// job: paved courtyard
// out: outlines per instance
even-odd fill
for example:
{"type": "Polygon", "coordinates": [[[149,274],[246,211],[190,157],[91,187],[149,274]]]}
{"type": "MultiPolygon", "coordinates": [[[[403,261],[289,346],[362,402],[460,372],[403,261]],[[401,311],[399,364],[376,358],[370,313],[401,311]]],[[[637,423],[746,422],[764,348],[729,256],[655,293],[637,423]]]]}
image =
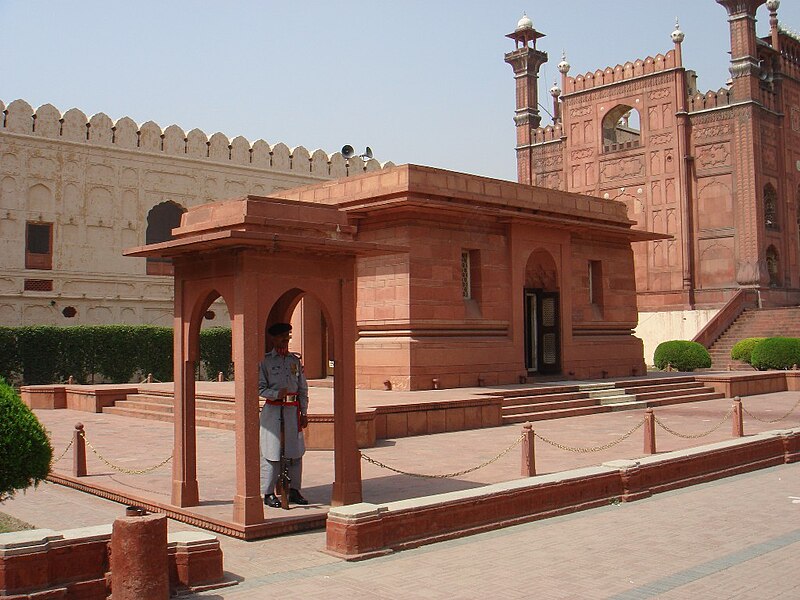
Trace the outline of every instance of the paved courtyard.
{"type": "MultiPolygon", "coordinates": [[[[387,598],[477,598],[487,596],[506,598],[800,598],[800,591],[800,463],[776,467],[658,495],[637,502],[614,505],[405,551],[360,563],[347,563],[324,553],[324,531],[316,531],[251,542],[220,536],[226,571],[239,585],[192,596],[196,598],[387,598]]],[[[65,447],[75,421],[86,422],[89,440],[108,457],[133,469],[156,463],[168,455],[172,437],[171,425],[119,416],[60,411],[36,411],[53,435],[56,458],[65,447]]],[[[454,472],[490,459],[518,439],[521,427],[511,426],[385,441],[364,453],[404,470],[431,473],[454,472]]],[[[121,505],[54,484],[45,484],[1,505],[0,510],[40,527],[63,529],[108,523],[124,512],[121,505]]],[[[480,485],[519,477],[519,450],[515,449],[485,468],[453,479],[420,479],[392,473],[363,462],[364,501],[381,502],[480,485]]],[[[216,510],[231,511],[233,433],[199,428],[201,498],[216,510]]],[[[619,438],[643,418],[640,410],[536,423],[536,432],[563,444],[578,447],[600,446],[619,438]]],[[[548,472],[643,455],[641,428],[624,441],[600,452],[573,453],[536,440],[538,472],[548,472]]],[[[728,399],[656,409],[657,417],[675,431],[687,434],[704,433],[719,424],[731,406],[728,399]]],[[[762,421],[745,415],[745,433],[800,426],[800,409],[774,425],[763,422],[782,416],[797,403],[798,393],[786,392],[744,398],[745,407],[762,421]]],[[[306,490],[317,511],[327,509],[332,473],[332,452],[318,451],[307,453],[306,490]]],[[[170,476],[169,466],[145,476],[115,474],[89,452],[89,472],[117,485],[166,495],[170,476]]],[[[730,438],[730,419],[700,439],[676,437],[657,428],[659,452],[708,443],[730,438]]],[[[191,529],[189,525],[170,521],[171,531],[191,529]]],[[[69,455],[56,468],[68,473],[69,455]]]]}

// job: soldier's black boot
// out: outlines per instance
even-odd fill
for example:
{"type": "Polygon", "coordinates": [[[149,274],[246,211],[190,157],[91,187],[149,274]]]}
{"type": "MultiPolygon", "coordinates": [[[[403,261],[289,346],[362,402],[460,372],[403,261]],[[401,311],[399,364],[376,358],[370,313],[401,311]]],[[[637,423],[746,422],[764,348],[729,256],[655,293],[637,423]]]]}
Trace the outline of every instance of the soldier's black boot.
{"type": "Polygon", "coordinates": [[[291,488],[289,494],[289,501],[296,504],[301,505],[308,505],[308,500],[304,498],[301,494],[297,489],[291,488]]]}
{"type": "Polygon", "coordinates": [[[266,494],[264,497],[264,505],[274,508],[281,508],[281,502],[279,498],[274,494],[266,494]]]}

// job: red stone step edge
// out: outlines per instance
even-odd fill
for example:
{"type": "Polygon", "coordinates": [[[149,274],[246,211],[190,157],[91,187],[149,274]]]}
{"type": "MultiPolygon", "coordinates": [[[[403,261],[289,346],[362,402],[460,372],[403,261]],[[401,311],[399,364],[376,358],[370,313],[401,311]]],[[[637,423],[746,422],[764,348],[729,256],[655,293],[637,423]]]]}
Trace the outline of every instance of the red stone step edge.
{"type": "Polygon", "coordinates": [[[117,489],[91,480],[91,477],[74,477],[61,472],[53,471],[47,476],[47,481],[68,487],[122,504],[139,506],[150,512],[166,514],[169,518],[210,531],[238,539],[249,540],[263,539],[291,533],[324,528],[326,515],[321,509],[306,507],[302,510],[289,511],[293,514],[285,516],[283,510],[280,517],[266,517],[262,523],[247,525],[228,520],[212,517],[190,507],[181,507],[117,489]]]}
{"type": "Polygon", "coordinates": [[[326,525],[326,553],[350,561],[361,560],[423,545],[619,502],[635,501],[657,493],[763,468],[800,461],[800,428],[761,433],[689,449],[658,454],[634,460],[611,461],[603,465],[521,479],[472,489],[383,504],[361,503],[330,509],[326,525]]]}
{"type": "MultiPolygon", "coordinates": [[[[0,536],[0,570],[4,575],[0,584],[0,596],[31,597],[63,597],[57,592],[64,590],[64,597],[106,598],[107,592],[110,547],[113,524],[95,526],[61,531],[46,529],[26,530],[0,536]]],[[[203,532],[184,531],[169,533],[167,537],[167,551],[169,579],[172,592],[181,594],[222,588],[236,585],[238,581],[224,575],[222,551],[217,537],[203,532]]]]}

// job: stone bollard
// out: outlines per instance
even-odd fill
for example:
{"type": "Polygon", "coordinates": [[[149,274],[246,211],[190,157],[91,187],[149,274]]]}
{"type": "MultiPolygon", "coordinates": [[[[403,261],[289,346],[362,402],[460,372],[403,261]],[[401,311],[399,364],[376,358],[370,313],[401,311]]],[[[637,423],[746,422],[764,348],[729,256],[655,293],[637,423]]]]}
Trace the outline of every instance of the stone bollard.
{"type": "Polygon", "coordinates": [[[535,446],[534,448],[535,438],[531,422],[526,422],[523,426],[523,439],[521,445],[521,477],[531,477],[536,475],[535,458],[535,446]]]}
{"type": "Polygon", "coordinates": [[[111,540],[111,588],[113,600],[165,600],[169,598],[169,567],[167,553],[167,515],[146,514],[144,510],[129,506],[125,517],[117,518],[113,524],[111,540]]]}
{"type": "Polygon", "coordinates": [[[652,408],[648,408],[645,413],[644,432],[644,445],[643,452],[647,454],[655,454],[656,452],[655,417],[652,408]]]}
{"type": "Polygon", "coordinates": [[[87,475],[86,456],[86,449],[84,433],[84,425],[80,422],[75,425],[73,436],[73,477],[83,477],[87,475]]]}
{"type": "Polygon", "coordinates": [[[741,398],[738,396],[734,398],[733,413],[732,435],[735,437],[744,437],[743,424],[743,414],[741,398]]]}

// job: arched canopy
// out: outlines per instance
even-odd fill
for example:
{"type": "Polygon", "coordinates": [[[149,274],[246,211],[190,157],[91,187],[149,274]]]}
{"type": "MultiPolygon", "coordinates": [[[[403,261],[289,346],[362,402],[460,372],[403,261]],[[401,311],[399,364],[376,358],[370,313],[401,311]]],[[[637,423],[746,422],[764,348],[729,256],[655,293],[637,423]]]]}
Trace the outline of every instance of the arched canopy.
{"type": "Polygon", "coordinates": [[[190,209],[183,214],[180,226],[172,231],[173,239],[126,251],[126,255],[172,259],[174,267],[175,299],[174,373],[175,377],[175,441],[172,503],[181,507],[199,504],[196,459],[194,364],[198,357],[198,339],[201,320],[210,303],[220,296],[225,299],[231,318],[235,386],[236,478],[233,521],[244,526],[260,524],[264,518],[259,479],[258,383],[257,366],[265,346],[264,326],[270,319],[287,318],[305,291],[314,295],[322,306],[342,367],[337,369],[334,385],[334,436],[335,462],[332,504],[346,504],[361,501],[361,474],[355,434],[355,280],[355,257],[362,255],[404,252],[404,248],[355,241],[356,230],[345,213],[334,207],[297,201],[250,196],[190,209]]]}

